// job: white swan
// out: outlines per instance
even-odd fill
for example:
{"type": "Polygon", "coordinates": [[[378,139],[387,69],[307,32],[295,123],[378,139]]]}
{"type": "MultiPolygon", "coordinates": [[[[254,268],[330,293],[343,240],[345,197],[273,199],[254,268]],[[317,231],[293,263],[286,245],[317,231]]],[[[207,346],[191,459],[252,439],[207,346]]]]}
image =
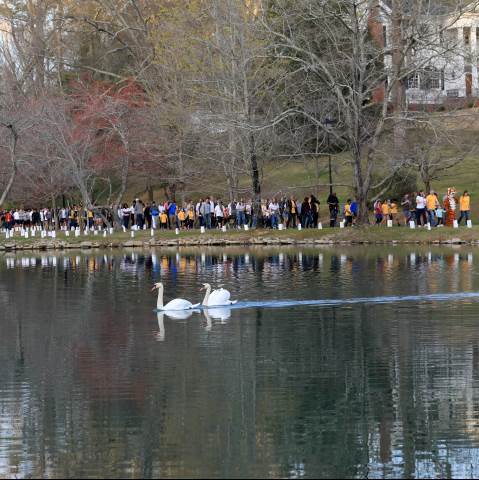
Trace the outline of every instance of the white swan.
{"type": "Polygon", "coordinates": [[[238,301],[230,301],[231,295],[229,291],[222,288],[212,291],[211,285],[206,283],[207,284],[203,284],[203,289],[201,290],[206,290],[206,292],[202,305],[207,308],[209,307],[226,306],[234,305],[238,301]]]}
{"type": "Polygon", "coordinates": [[[164,287],[162,283],[158,283],[154,286],[152,291],[158,289],[158,293],[157,310],[162,311],[175,311],[190,310],[201,305],[199,304],[193,305],[192,303],[186,300],[182,299],[175,299],[171,301],[166,305],[163,304],[164,287]]]}

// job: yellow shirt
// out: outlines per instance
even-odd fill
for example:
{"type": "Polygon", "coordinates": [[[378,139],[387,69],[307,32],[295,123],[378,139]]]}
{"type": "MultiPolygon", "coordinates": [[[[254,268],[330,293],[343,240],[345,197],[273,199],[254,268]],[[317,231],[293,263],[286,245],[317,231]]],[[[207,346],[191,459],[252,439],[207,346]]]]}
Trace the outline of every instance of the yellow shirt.
{"type": "Polygon", "coordinates": [[[184,211],[180,211],[178,214],[178,217],[180,221],[185,221],[186,217],[186,215],[184,211]]]}
{"type": "Polygon", "coordinates": [[[93,218],[94,216],[93,212],[92,211],[88,211],[88,218],[93,218]]]}
{"type": "Polygon", "coordinates": [[[390,209],[388,204],[386,203],[385,202],[382,206],[382,211],[383,215],[389,215],[390,213],[390,209]]]}
{"type": "Polygon", "coordinates": [[[396,203],[392,203],[391,206],[391,214],[397,214],[398,212],[398,208],[396,203]]]}
{"type": "Polygon", "coordinates": [[[460,210],[463,211],[469,211],[470,209],[470,196],[461,196],[460,201],[460,210]]]}
{"type": "Polygon", "coordinates": [[[188,216],[190,220],[194,220],[195,214],[193,210],[191,210],[188,212],[188,216]]]}
{"type": "Polygon", "coordinates": [[[345,216],[350,217],[352,216],[351,209],[351,205],[347,204],[344,206],[344,210],[345,216]]]}
{"type": "Polygon", "coordinates": [[[166,224],[168,220],[168,216],[164,213],[163,212],[160,216],[160,219],[161,223],[166,224]]]}
{"type": "Polygon", "coordinates": [[[435,195],[434,195],[431,194],[426,197],[426,208],[429,210],[434,210],[436,209],[436,205],[437,199],[435,195]]]}

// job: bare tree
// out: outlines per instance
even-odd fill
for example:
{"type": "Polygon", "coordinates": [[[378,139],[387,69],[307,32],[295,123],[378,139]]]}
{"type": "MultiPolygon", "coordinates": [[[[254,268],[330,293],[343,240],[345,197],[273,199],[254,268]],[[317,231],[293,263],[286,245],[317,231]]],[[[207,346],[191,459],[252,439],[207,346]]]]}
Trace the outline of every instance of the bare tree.
{"type": "Polygon", "coordinates": [[[237,196],[240,175],[247,175],[250,182],[250,190],[253,200],[255,217],[261,217],[262,173],[262,166],[264,162],[273,151],[274,125],[267,126],[268,122],[277,112],[274,91],[275,80],[272,71],[273,67],[266,54],[265,39],[259,25],[257,3],[243,0],[213,0],[204,9],[214,32],[208,39],[202,42],[208,52],[207,63],[208,71],[202,81],[203,89],[202,93],[212,114],[205,115],[205,122],[209,129],[210,137],[217,139],[217,149],[211,160],[221,168],[227,181],[230,198],[237,196]]]}
{"type": "Polygon", "coordinates": [[[31,102],[20,96],[16,95],[10,89],[9,96],[6,92],[0,96],[0,167],[2,170],[2,177],[6,179],[5,183],[1,182],[0,207],[4,204],[7,198],[10,193],[18,174],[19,166],[25,157],[25,151],[27,147],[27,143],[26,138],[29,131],[33,126],[35,122],[35,115],[31,109],[31,102]]]}
{"type": "Polygon", "coordinates": [[[425,28],[428,13],[422,2],[415,19],[410,19],[407,28],[403,25],[404,9],[400,12],[390,10],[380,13],[394,17],[392,23],[398,37],[394,40],[392,52],[395,60],[391,62],[387,45],[378,41],[371,26],[382,25],[376,17],[378,2],[341,0],[330,2],[274,0],[265,11],[262,23],[270,36],[271,56],[283,61],[293,73],[284,89],[289,92],[287,106],[274,122],[280,122],[291,116],[304,116],[320,129],[325,130],[325,118],[334,117],[335,127],[328,133],[350,153],[354,193],[360,206],[359,223],[368,223],[368,202],[371,192],[382,189],[403,165],[406,159],[395,163],[379,181],[374,182],[374,173],[385,159],[378,149],[390,126],[400,138],[400,130],[408,120],[408,112],[403,109],[403,91],[406,80],[413,74],[445,60],[450,45],[441,41],[441,33],[455,23],[457,16],[451,15],[445,23],[432,23],[434,28],[425,28]],[[308,97],[297,98],[293,93],[299,83],[308,97]],[[317,103],[317,108],[310,112],[306,107],[311,102],[317,103]],[[392,98],[394,108],[390,108],[392,98]]]}
{"type": "Polygon", "coordinates": [[[92,195],[92,190],[95,180],[95,173],[91,161],[96,151],[97,143],[97,125],[86,122],[80,122],[75,119],[75,104],[69,99],[64,97],[50,98],[45,98],[39,113],[38,132],[42,137],[45,144],[55,157],[59,165],[72,180],[79,191],[85,208],[93,208],[92,195]]]}
{"type": "Polygon", "coordinates": [[[421,115],[417,116],[414,123],[414,128],[408,128],[408,137],[407,141],[409,146],[407,161],[407,167],[418,173],[426,191],[431,191],[432,183],[444,177],[448,172],[456,167],[460,168],[460,164],[467,158],[477,153],[478,149],[473,135],[454,127],[453,123],[464,121],[465,115],[457,115],[453,114],[446,115],[436,114],[425,118],[421,115]]]}

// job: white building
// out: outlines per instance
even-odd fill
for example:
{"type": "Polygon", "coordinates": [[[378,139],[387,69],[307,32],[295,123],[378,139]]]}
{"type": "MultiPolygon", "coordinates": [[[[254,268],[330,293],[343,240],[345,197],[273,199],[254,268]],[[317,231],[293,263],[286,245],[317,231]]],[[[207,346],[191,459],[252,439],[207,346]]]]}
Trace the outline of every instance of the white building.
{"type": "MultiPolygon", "coordinates": [[[[434,34],[427,38],[434,47],[423,47],[413,54],[412,61],[416,64],[422,64],[422,68],[418,70],[407,79],[406,86],[407,101],[409,105],[437,105],[461,102],[473,102],[479,95],[479,7],[474,4],[463,10],[460,14],[456,11],[451,13],[431,14],[422,18],[419,23],[421,28],[428,29],[434,34]]],[[[390,36],[391,24],[390,18],[391,10],[386,2],[380,2],[380,14],[375,17],[380,21],[383,32],[383,41],[386,53],[391,42],[390,36]]],[[[391,63],[386,55],[386,65],[391,63]]]]}

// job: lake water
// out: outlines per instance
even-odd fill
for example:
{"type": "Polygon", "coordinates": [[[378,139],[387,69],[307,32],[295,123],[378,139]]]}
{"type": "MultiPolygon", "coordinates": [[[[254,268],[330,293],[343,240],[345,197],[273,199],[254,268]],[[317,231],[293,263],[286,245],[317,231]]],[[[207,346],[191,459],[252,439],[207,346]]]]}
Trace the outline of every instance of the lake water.
{"type": "Polygon", "coordinates": [[[407,249],[386,247],[380,248],[237,250],[176,251],[5,255],[0,257],[0,478],[124,477],[129,478],[190,477],[394,478],[405,477],[479,477],[479,250],[466,249],[407,249]],[[150,291],[154,281],[164,281],[166,299],[178,297],[199,301],[201,282],[225,285],[240,302],[237,308],[195,313],[188,319],[155,314],[156,296],[150,291]],[[324,303],[306,304],[313,299],[324,303]]]}

